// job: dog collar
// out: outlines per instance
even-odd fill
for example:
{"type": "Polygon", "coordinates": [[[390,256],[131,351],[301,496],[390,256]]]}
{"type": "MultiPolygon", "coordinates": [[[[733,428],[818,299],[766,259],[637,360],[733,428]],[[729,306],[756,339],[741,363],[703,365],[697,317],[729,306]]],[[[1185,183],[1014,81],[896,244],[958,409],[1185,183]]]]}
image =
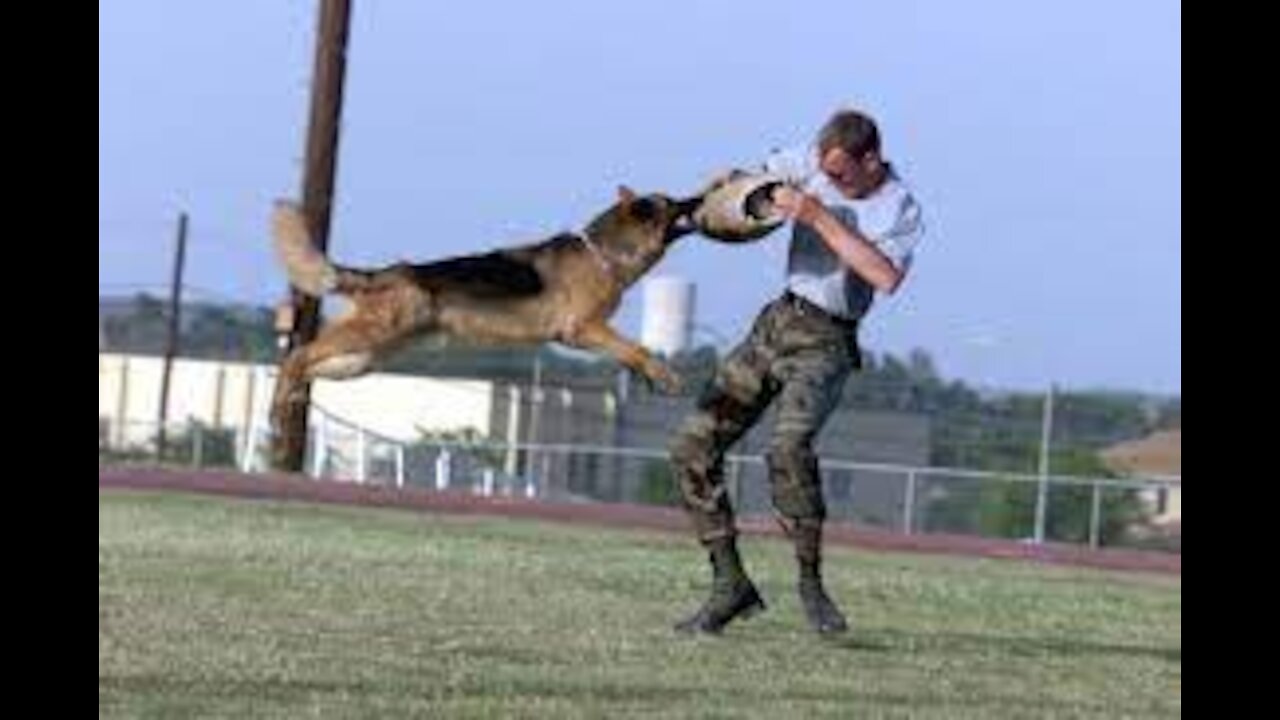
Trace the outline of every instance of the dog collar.
{"type": "Polygon", "coordinates": [[[586,231],[580,232],[572,233],[591,253],[595,258],[603,271],[611,276],[616,276],[616,271],[613,264],[604,254],[600,248],[590,237],[586,231]]]}

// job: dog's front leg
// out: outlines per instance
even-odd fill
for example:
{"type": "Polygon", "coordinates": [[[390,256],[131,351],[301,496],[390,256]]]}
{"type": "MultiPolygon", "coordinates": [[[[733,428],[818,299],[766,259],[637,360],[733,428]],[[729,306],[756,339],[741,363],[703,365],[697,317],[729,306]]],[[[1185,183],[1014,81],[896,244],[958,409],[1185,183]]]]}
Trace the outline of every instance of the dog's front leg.
{"type": "Polygon", "coordinates": [[[612,328],[602,323],[592,323],[580,326],[563,339],[567,344],[583,349],[603,352],[613,357],[625,366],[645,377],[650,383],[669,393],[678,393],[682,386],[680,378],[662,362],[648,353],[644,348],[620,335],[612,328]]]}

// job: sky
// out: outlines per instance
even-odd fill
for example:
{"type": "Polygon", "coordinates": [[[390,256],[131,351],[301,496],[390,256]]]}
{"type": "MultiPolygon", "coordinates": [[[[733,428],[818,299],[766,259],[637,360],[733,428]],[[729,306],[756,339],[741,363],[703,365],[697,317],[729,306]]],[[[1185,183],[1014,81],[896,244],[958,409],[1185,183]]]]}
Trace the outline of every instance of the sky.
{"type": "MultiPolygon", "coordinates": [[[[688,0],[627,4],[580,0],[429,2],[421,0],[355,0],[331,253],[346,265],[376,265],[405,259],[421,261],[530,242],[582,225],[615,199],[618,185],[676,195],[691,192],[722,168],[758,163],[771,148],[806,144],[833,110],[855,106],[878,118],[888,155],[923,204],[928,229],[904,288],[878,302],[865,323],[863,345],[876,352],[930,351],[943,376],[995,389],[1128,389],[1159,393],[1181,393],[1181,6],[1175,2],[925,0],[764,3],[757,0],[688,0]]],[[[165,292],[178,213],[192,216],[187,285],[191,298],[274,303],[284,294],[284,277],[270,250],[267,221],[273,199],[299,195],[317,2],[310,0],[179,2],[170,0],[99,0],[99,295],[165,292]]],[[[696,341],[726,345],[744,336],[759,308],[783,288],[787,236],[778,232],[763,242],[739,247],[684,239],[654,272],[691,279],[698,286],[696,341]]],[[[643,290],[636,287],[619,313],[618,326],[638,337],[643,290]]]]}

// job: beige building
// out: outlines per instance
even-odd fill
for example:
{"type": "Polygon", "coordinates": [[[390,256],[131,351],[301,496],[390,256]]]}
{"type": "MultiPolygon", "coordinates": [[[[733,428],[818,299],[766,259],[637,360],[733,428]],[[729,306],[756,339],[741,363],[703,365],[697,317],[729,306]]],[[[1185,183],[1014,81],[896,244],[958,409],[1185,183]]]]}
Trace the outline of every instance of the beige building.
{"type": "MultiPolygon", "coordinates": [[[[315,384],[313,400],[328,413],[381,436],[398,441],[414,441],[422,432],[461,432],[469,430],[492,437],[495,383],[477,380],[458,380],[374,374],[346,382],[321,381],[315,384]]],[[[209,428],[243,430],[264,422],[274,387],[275,366],[181,359],[174,363],[171,382],[169,419],[175,426],[195,421],[209,428]]],[[[164,361],[154,357],[99,354],[99,420],[107,424],[110,442],[118,446],[143,441],[156,430],[164,361]]]]}
{"type": "MultiPolygon", "coordinates": [[[[1181,450],[1181,430],[1159,432],[1142,439],[1115,445],[1102,453],[1104,461],[1113,470],[1124,475],[1151,478],[1181,478],[1182,473],[1181,450]]],[[[1155,522],[1160,525],[1180,525],[1182,517],[1182,493],[1180,485],[1175,489],[1152,493],[1147,499],[1153,513],[1155,522]]]]}

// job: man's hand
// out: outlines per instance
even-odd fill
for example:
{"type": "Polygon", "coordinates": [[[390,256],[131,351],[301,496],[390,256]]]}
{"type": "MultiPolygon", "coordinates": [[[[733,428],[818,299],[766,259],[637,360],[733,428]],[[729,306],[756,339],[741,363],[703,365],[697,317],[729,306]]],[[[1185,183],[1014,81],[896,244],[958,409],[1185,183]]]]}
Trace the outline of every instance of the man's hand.
{"type": "Polygon", "coordinates": [[[845,225],[817,198],[793,187],[783,186],[773,192],[774,205],[788,217],[811,227],[846,266],[850,268],[879,291],[886,293],[893,293],[902,281],[903,271],[898,268],[866,238],[855,229],[845,225]]]}
{"type": "Polygon", "coordinates": [[[791,219],[813,227],[822,216],[827,214],[825,206],[814,196],[793,187],[784,185],[774,191],[772,197],[775,207],[786,216],[791,219]]]}

